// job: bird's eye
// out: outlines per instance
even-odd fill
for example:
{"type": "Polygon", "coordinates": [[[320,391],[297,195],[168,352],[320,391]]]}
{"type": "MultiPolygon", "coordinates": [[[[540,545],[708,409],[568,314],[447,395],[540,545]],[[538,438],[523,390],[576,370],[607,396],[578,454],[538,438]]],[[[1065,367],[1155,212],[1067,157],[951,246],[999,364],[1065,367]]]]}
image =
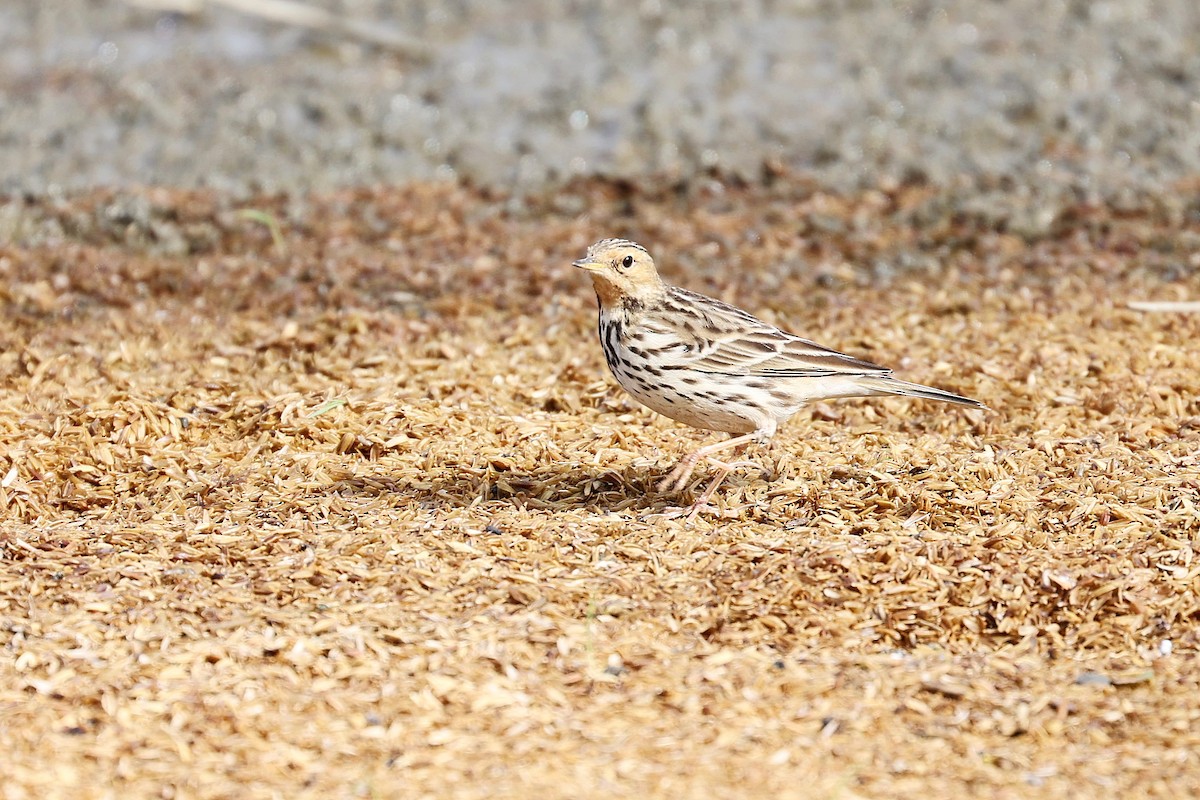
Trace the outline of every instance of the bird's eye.
{"type": "Polygon", "coordinates": [[[622,263],[623,267],[628,268],[632,266],[634,260],[632,255],[628,255],[623,258],[622,263]]]}

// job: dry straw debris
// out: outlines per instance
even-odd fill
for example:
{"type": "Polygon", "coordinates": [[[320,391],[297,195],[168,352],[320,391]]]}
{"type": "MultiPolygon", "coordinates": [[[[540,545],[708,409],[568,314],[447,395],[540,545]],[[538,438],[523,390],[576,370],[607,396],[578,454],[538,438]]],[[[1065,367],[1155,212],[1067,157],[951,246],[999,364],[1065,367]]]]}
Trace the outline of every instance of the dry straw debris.
{"type": "Polygon", "coordinates": [[[773,189],[695,186],[680,193],[583,184],[544,204],[440,185],[257,204],[278,222],[287,247],[222,197],[151,192],[25,208],[28,235],[0,250],[0,588],[0,792],[4,797],[613,796],[897,797],[919,792],[978,797],[1190,796],[1200,790],[1200,668],[1197,661],[1200,573],[1200,317],[1132,311],[1129,299],[1178,303],[1200,296],[1195,212],[1075,210],[1039,238],[1023,239],[946,205],[925,188],[838,199],[782,180],[773,189]],[[655,494],[650,487],[701,435],[643,411],[612,386],[592,334],[594,299],[568,262],[602,234],[652,242],[667,276],[822,340],[988,403],[992,415],[897,400],[820,405],[788,426],[761,459],[773,474],[731,478],[718,513],[689,526],[657,515],[685,499],[655,494]]]}

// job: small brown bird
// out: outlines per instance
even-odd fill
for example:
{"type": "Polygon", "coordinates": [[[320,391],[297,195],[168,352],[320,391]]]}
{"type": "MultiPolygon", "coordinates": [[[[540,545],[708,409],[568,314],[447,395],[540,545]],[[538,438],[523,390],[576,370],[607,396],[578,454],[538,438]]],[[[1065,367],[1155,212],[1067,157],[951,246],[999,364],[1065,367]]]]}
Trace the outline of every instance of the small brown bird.
{"type": "Polygon", "coordinates": [[[649,252],[637,243],[622,239],[604,239],[589,247],[586,256],[572,265],[590,272],[599,303],[598,332],[606,361],[618,383],[638,401],[655,411],[693,427],[733,434],[729,440],[702,447],[686,456],[658,485],[658,491],[681,491],[701,459],[717,467],[718,473],[689,510],[689,518],[702,508],[731,471],[750,462],[726,463],[712,457],[725,450],[741,451],[748,443],[768,441],[782,423],[810,401],[834,398],[898,395],[983,407],[978,401],[928,386],[896,380],[888,368],[840,353],[779,329],[727,303],[662,282],[649,252]]]}

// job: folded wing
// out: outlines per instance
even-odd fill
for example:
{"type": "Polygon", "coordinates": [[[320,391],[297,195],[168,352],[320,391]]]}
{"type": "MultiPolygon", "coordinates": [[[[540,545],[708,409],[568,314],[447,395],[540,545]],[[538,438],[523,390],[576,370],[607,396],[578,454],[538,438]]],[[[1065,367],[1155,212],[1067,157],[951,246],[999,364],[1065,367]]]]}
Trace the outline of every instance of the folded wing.
{"type": "Polygon", "coordinates": [[[682,369],[721,374],[778,378],[798,378],[859,375],[887,376],[892,370],[871,362],[855,358],[778,329],[741,310],[716,300],[684,290],[674,289],[678,302],[671,303],[668,312],[643,321],[645,343],[657,351],[659,362],[664,369],[682,369]]]}

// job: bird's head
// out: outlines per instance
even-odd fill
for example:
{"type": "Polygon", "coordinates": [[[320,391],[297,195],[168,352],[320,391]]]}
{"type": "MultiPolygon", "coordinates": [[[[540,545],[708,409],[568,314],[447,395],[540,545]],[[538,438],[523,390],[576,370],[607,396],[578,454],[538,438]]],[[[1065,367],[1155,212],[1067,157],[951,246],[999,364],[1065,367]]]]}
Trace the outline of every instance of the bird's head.
{"type": "Polygon", "coordinates": [[[645,248],[634,242],[622,239],[603,239],[589,247],[585,258],[573,262],[573,266],[590,272],[600,302],[605,306],[611,306],[621,302],[636,301],[644,304],[654,299],[665,290],[658,275],[653,259],[645,248]]]}

